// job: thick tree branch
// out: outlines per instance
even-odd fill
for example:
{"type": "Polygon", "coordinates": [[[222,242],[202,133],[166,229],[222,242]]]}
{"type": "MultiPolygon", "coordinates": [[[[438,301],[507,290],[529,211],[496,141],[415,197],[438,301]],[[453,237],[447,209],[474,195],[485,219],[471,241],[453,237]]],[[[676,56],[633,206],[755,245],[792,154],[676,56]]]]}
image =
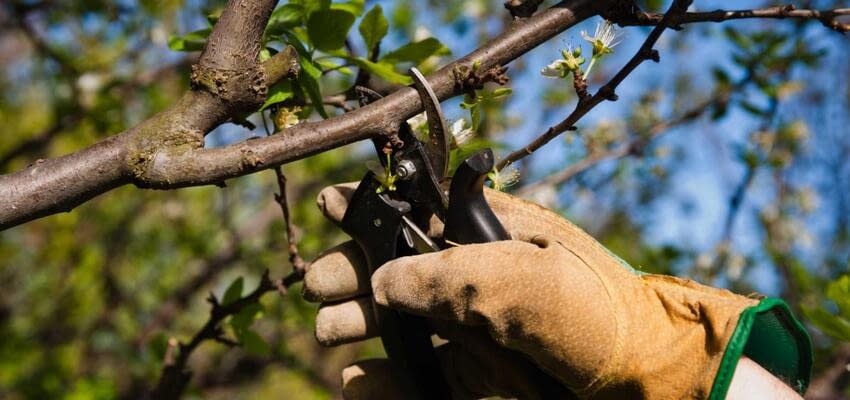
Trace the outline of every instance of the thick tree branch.
{"type": "Polygon", "coordinates": [[[641,64],[647,60],[659,61],[659,54],[653,47],[665,29],[670,26],[670,21],[686,11],[692,0],[675,0],[664,17],[650,33],[639,50],[620,71],[591,97],[581,97],[576,107],[569,116],[559,123],[551,127],[543,134],[524,147],[511,153],[498,163],[496,168],[500,170],[513,163],[531,154],[561,134],[569,130],[574,130],[575,123],[604,100],[617,101],[616,88],[641,64]]]}
{"type": "MultiPolygon", "coordinates": [[[[193,74],[193,90],[169,110],[153,117],[139,126],[74,154],[51,160],[46,160],[16,173],[0,177],[0,197],[6,206],[0,210],[0,228],[6,228],[37,218],[70,209],[104,192],[127,183],[163,189],[219,183],[227,179],[270,168],[360,140],[394,131],[398,124],[421,110],[420,100],[413,88],[404,88],[378,102],[339,117],[323,121],[299,124],[276,135],[220,148],[202,149],[203,135],[220,124],[262,104],[268,82],[258,79],[268,74],[249,67],[238,69],[236,59],[249,63],[256,59],[257,42],[274,1],[239,1],[231,0],[214,28],[205,51],[193,74]],[[237,51],[250,52],[254,57],[234,56],[237,51]]],[[[470,68],[476,60],[486,69],[507,63],[579,22],[605,9],[610,1],[571,0],[563,2],[532,17],[512,25],[510,29],[472,53],[442,69],[428,79],[441,100],[463,93],[457,81],[466,78],[455,74],[459,67],[470,68]]]]}
{"type": "Polygon", "coordinates": [[[204,135],[220,124],[237,117],[263,104],[268,84],[264,66],[268,66],[273,77],[285,76],[282,71],[290,71],[284,59],[292,56],[292,52],[283,52],[262,66],[258,62],[259,40],[275,0],[230,0],[209,38],[207,49],[193,68],[192,81],[193,89],[182,97],[175,105],[129,130],[108,138],[84,150],[55,159],[38,161],[24,170],[0,177],[0,198],[5,206],[0,209],[0,228],[6,228],[37,218],[70,209],[102,193],[124,184],[134,182],[145,187],[144,172],[153,156],[161,151],[175,151],[202,146],[204,135]],[[236,61],[244,62],[240,68],[236,61]]]}

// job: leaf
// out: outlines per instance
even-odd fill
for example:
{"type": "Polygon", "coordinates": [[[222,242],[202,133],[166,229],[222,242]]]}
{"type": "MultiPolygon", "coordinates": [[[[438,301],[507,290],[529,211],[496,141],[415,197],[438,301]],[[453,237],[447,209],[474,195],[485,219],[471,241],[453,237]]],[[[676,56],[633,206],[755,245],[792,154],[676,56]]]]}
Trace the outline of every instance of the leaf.
{"type": "Polygon", "coordinates": [[[341,48],[344,44],[349,31],[355,20],[355,16],[347,11],[336,9],[328,9],[314,12],[309,17],[307,24],[307,32],[311,42],[318,49],[324,51],[328,51],[341,48]]]}
{"type": "Polygon", "coordinates": [[[303,43],[293,36],[289,36],[289,44],[296,48],[299,55],[299,60],[302,73],[299,73],[296,82],[301,89],[305,91],[316,109],[323,118],[328,118],[328,114],[324,108],[320,89],[319,80],[322,75],[321,71],[309,57],[309,53],[306,49],[303,43]]]}
{"type": "Polygon", "coordinates": [[[826,291],[826,296],[836,304],[841,314],[850,319],[850,275],[845,275],[828,284],[826,291]]]}
{"type": "Polygon", "coordinates": [[[386,35],[388,31],[389,24],[383,13],[381,5],[375,5],[363,18],[359,26],[359,31],[365,43],[368,50],[370,59],[374,56],[373,52],[381,41],[386,35]]]}
{"type": "Polygon", "coordinates": [[[264,110],[270,106],[284,101],[293,97],[294,95],[291,82],[287,80],[279,82],[273,86],[270,90],[266,100],[264,104],[260,110],[264,110]]]}
{"type": "Polygon", "coordinates": [[[449,158],[449,176],[453,176],[458,167],[466,158],[483,149],[500,147],[494,142],[484,139],[476,138],[464,145],[450,151],[449,158]]]}
{"type": "Polygon", "coordinates": [[[241,332],[242,333],[237,332],[237,336],[242,346],[247,352],[260,356],[264,356],[269,355],[271,348],[265,340],[255,332],[249,329],[247,329],[241,332]]]}
{"type": "Polygon", "coordinates": [[[332,0],[296,0],[292,3],[297,3],[301,5],[304,9],[306,17],[313,13],[321,10],[325,10],[329,8],[332,0]]]}
{"type": "Polygon", "coordinates": [[[243,308],[240,312],[230,318],[230,324],[236,332],[247,330],[260,315],[264,311],[263,306],[259,303],[253,303],[243,308]]]}
{"type": "Polygon", "coordinates": [[[348,67],[336,62],[325,59],[315,60],[315,64],[319,66],[324,73],[330,70],[336,71],[345,75],[353,75],[353,71],[348,67]]]}
{"type": "Polygon", "coordinates": [[[381,60],[388,63],[411,62],[417,65],[421,64],[425,59],[435,55],[446,55],[450,54],[449,49],[443,45],[440,41],[434,38],[429,38],[421,41],[409,43],[383,56],[381,60]]]}
{"type": "Polygon", "coordinates": [[[304,18],[305,11],[303,6],[299,4],[288,3],[274,10],[274,11],[270,17],[266,30],[266,35],[278,36],[282,34],[288,29],[290,29],[300,25],[304,18]]]}
{"type": "Polygon", "coordinates": [[[492,93],[491,98],[493,99],[497,99],[508,96],[512,94],[512,89],[510,88],[496,88],[492,93]]]}
{"type": "Polygon", "coordinates": [[[412,79],[405,75],[396,72],[393,65],[385,62],[381,62],[375,63],[363,58],[358,57],[351,60],[359,66],[359,67],[364,69],[370,73],[374,74],[389,82],[405,85],[408,85],[412,83],[412,79]]]}
{"type": "Polygon", "coordinates": [[[762,116],[767,115],[767,111],[763,110],[756,105],[744,100],[742,100],[739,104],[745,111],[755,116],[762,116]]]}
{"type": "Polygon", "coordinates": [[[171,50],[189,52],[202,50],[206,43],[207,38],[212,30],[208,28],[188,33],[182,36],[171,36],[168,41],[168,45],[171,50]]]}
{"type": "Polygon", "coordinates": [[[360,16],[363,12],[365,5],[365,0],[353,0],[345,2],[338,3],[334,3],[330,5],[330,9],[334,9],[346,11],[356,16],[360,16]]]}
{"type": "Polygon", "coordinates": [[[223,296],[221,301],[221,305],[227,305],[241,298],[243,289],[244,281],[243,277],[240,276],[231,283],[226,290],[223,296]]]}
{"type": "Polygon", "coordinates": [[[814,308],[802,307],[803,312],[810,321],[822,331],[826,334],[837,339],[844,341],[850,341],[850,322],[834,315],[821,308],[814,308]]]}

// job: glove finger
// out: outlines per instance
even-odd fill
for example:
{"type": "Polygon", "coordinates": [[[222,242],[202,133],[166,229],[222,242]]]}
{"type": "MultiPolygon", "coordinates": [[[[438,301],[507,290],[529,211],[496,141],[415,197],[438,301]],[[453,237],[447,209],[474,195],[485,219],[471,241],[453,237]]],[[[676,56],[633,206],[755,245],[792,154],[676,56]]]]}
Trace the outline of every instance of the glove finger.
{"type": "MultiPolygon", "coordinates": [[[[545,398],[535,383],[542,372],[528,361],[495,345],[484,345],[472,348],[456,343],[448,343],[435,348],[444,375],[451,389],[453,399],[476,399],[494,396],[506,398],[519,398],[532,400],[545,398]]],[[[416,393],[416,387],[411,378],[387,359],[371,359],[357,362],[343,370],[343,398],[347,400],[374,399],[394,399],[411,398],[411,393],[416,393]]],[[[562,392],[554,397],[561,399],[572,399],[576,397],[564,387],[558,387],[562,392]]]]}
{"type": "Polygon", "coordinates": [[[539,234],[546,234],[551,235],[565,243],[572,243],[578,240],[583,240],[589,244],[595,241],[581,229],[558,214],[537,204],[506,193],[485,188],[485,196],[489,205],[502,224],[514,240],[530,241],[539,234]]]}
{"type": "Polygon", "coordinates": [[[303,296],[306,300],[313,302],[332,302],[352,298],[369,293],[371,289],[366,261],[358,245],[352,241],[348,241],[325,251],[310,265],[304,277],[303,296]]]}
{"type": "Polygon", "coordinates": [[[317,203],[319,208],[326,218],[337,224],[340,223],[345,213],[349,200],[358,186],[359,182],[350,182],[329,186],[321,190],[317,198],[317,203]]]}
{"type": "Polygon", "coordinates": [[[317,341],[324,346],[334,346],[364,340],[375,337],[379,334],[374,314],[374,310],[371,298],[367,296],[339,303],[326,303],[321,305],[316,317],[315,334],[317,341]]]}
{"type": "Polygon", "coordinates": [[[525,263],[517,263],[517,254],[533,259],[539,249],[534,244],[518,241],[504,241],[491,243],[467,245],[433,253],[399,258],[385,264],[373,274],[371,281],[375,301],[381,305],[429,317],[444,319],[467,325],[484,325],[487,321],[486,317],[496,311],[489,308],[498,304],[511,303],[517,292],[525,291],[524,282],[518,281],[515,269],[523,269],[525,263]],[[498,301],[485,301],[486,305],[480,303],[483,295],[489,300],[495,296],[502,296],[498,301]]]}

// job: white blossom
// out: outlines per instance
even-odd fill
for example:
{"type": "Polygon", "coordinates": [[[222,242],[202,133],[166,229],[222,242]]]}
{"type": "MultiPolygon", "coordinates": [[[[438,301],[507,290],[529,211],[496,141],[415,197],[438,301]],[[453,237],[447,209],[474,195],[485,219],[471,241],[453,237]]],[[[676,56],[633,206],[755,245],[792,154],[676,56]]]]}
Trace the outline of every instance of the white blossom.
{"type": "Polygon", "coordinates": [[[545,67],[541,69],[540,73],[545,77],[560,79],[565,77],[567,72],[565,67],[566,61],[562,59],[559,59],[554,61],[545,67]]]}
{"type": "Polygon", "coordinates": [[[504,170],[493,169],[488,175],[493,185],[493,189],[500,191],[502,191],[518,182],[520,177],[519,171],[516,167],[510,166],[503,169],[504,170]]]}
{"type": "Polygon", "coordinates": [[[471,127],[466,127],[466,120],[462,118],[457,120],[451,124],[449,129],[452,136],[455,147],[459,147],[467,143],[474,138],[475,133],[471,127]]]}
{"type": "Polygon", "coordinates": [[[593,57],[611,53],[613,48],[621,42],[622,35],[613,24],[612,22],[606,20],[597,24],[596,30],[593,36],[588,35],[587,31],[581,31],[581,35],[583,39],[589,42],[593,45],[593,57]]]}

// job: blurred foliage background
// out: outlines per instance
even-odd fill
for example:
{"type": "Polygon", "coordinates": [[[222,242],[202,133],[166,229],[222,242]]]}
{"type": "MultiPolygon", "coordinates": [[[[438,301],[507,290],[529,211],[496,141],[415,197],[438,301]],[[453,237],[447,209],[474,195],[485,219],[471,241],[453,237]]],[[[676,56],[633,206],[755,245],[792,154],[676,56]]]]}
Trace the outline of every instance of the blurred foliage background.
{"type": "MultiPolygon", "coordinates": [[[[809,398],[848,397],[850,341],[850,49],[847,38],[814,22],[750,20],[688,26],[684,31],[666,33],[658,45],[663,62],[640,67],[619,89],[620,101],[599,106],[570,133],[519,164],[520,181],[507,189],[551,207],[577,223],[634,266],[650,272],[672,273],[746,294],[756,291],[785,298],[810,328],[817,349],[815,378],[809,398]]],[[[45,218],[0,233],[0,396],[12,399],[103,399],[144,397],[159,377],[169,337],[187,341],[209,318],[207,295],[252,290],[265,270],[282,277],[291,270],[272,171],[228,181],[226,186],[153,191],[123,186],[70,212],[45,218]]],[[[171,104],[187,88],[189,68],[223,5],[223,0],[11,1],[0,4],[0,126],[0,170],[10,173],[42,158],[65,155],[127,128],[171,104]]],[[[414,64],[427,73],[471,50],[505,29],[511,21],[500,0],[432,1],[281,1],[266,32],[265,58],[289,43],[302,53],[300,78],[275,87],[265,110],[248,118],[255,128],[227,124],[206,138],[210,147],[267,134],[264,128],[346,112],[340,96],[357,81],[405,84],[404,68],[414,64]]],[[[340,368],[357,358],[381,354],[377,341],[324,350],[315,343],[311,329],[316,307],[303,301],[298,283],[285,295],[266,294],[248,320],[225,325],[230,335],[236,325],[257,334],[237,348],[207,341],[192,354],[189,365],[194,374],[186,398],[265,398],[318,399],[338,397],[340,368]]],[[[576,101],[570,82],[545,79],[538,72],[568,45],[580,45],[579,30],[592,30],[595,18],[540,47],[510,66],[512,94],[487,87],[477,99],[453,99],[444,105],[450,117],[472,120],[471,111],[478,113],[476,144],[487,143],[504,156],[567,115],[576,101]]],[[[352,145],[284,166],[298,245],[305,260],[347,238],[319,216],[313,202],[324,185],[360,179],[372,154],[368,145],[352,145]]],[[[648,28],[626,28],[624,41],[591,74],[591,89],[603,84],[640,46],[648,28]]],[[[749,0],[737,2],[695,1],[696,9],[763,7],[774,2],[749,0]]],[[[799,7],[834,8],[848,5],[841,1],[801,1],[799,7]]],[[[648,10],[665,10],[666,1],[650,0],[641,3],[648,10]]]]}

